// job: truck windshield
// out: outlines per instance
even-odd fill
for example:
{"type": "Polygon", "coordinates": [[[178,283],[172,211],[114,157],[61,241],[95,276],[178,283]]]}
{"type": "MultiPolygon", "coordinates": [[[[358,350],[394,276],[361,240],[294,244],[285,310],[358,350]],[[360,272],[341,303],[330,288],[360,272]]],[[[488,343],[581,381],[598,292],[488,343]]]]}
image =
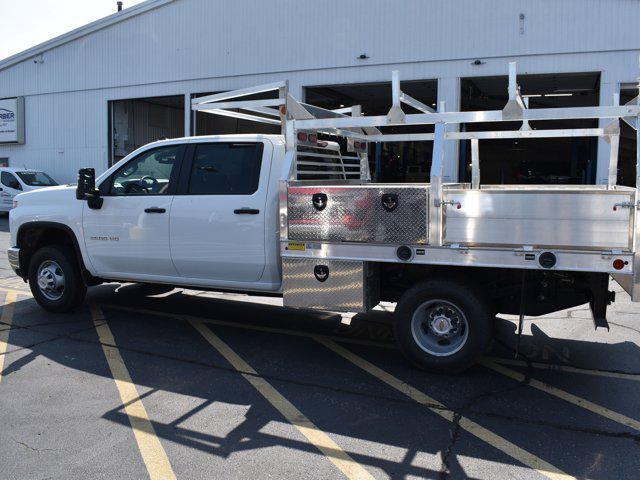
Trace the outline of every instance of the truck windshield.
{"type": "Polygon", "coordinates": [[[59,184],[46,174],[42,172],[16,172],[17,174],[24,183],[29,186],[41,186],[41,187],[58,185],[59,184]]]}

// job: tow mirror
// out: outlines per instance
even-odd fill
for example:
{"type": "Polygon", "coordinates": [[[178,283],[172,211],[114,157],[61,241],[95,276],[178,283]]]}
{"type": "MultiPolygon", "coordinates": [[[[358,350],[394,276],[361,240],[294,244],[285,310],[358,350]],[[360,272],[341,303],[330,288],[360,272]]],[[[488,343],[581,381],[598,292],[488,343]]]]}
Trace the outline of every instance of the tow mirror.
{"type": "Polygon", "coordinates": [[[104,200],[101,198],[99,190],[96,189],[95,184],[95,170],[92,168],[84,168],[79,170],[78,175],[78,182],[76,192],[76,198],[79,200],[87,200],[88,206],[92,209],[101,209],[104,200]]]}

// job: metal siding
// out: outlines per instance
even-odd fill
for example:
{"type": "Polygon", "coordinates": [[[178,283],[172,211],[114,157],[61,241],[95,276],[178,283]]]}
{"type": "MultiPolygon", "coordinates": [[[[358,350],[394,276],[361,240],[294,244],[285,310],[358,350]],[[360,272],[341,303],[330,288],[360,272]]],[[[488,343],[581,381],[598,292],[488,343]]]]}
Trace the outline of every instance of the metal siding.
{"type": "Polygon", "coordinates": [[[102,171],[107,165],[107,101],[117,99],[224,90],[289,78],[293,95],[302,96],[303,86],[358,82],[388,81],[391,69],[401,69],[401,79],[447,79],[468,76],[506,74],[506,60],[516,57],[520,73],[603,71],[608,83],[633,82],[637,76],[637,51],[640,47],[640,33],[632,19],[640,18],[640,2],[633,0],[547,0],[502,0],[438,2],[434,0],[358,0],[325,2],[321,8],[311,0],[286,1],[237,0],[233,2],[213,2],[209,0],[179,0],[115,24],[44,53],[42,65],[29,60],[0,71],[0,97],[26,96],[26,146],[0,146],[0,156],[10,156],[10,163],[48,170],[64,182],[74,180],[77,167],[91,165],[102,171]],[[525,13],[525,33],[520,35],[518,14],[525,13]],[[474,58],[483,58],[484,66],[471,65],[474,58]],[[355,57],[365,52],[371,58],[362,62],[355,57]]]}
{"type": "Polygon", "coordinates": [[[84,89],[258,73],[392,63],[629,49],[640,49],[640,33],[631,19],[640,18],[640,2],[631,0],[540,0],[533,2],[522,0],[461,0],[446,2],[427,0],[358,0],[325,2],[322,8],[310,0],[291,2],[287,0],[237,0],[233,2],[213,2],[209,0],[179,0],[141,15],[123,21],[44,53],[44,64],[26,61],[0,73],[0,91],[8,90],[13,94],[84,89]],[[524,34],[520,34],[520,13],[526,14],[524,34]],[[371,58],[363,62],[355,57],[364,52],[371,58]]]}

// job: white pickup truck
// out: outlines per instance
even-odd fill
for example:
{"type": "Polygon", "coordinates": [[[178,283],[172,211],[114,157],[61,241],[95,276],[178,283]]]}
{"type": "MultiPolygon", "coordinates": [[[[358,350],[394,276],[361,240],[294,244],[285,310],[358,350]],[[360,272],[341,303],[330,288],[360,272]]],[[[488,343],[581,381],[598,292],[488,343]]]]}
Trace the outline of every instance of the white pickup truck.
{"type": "Polygon", "coordinates": [[[234,93],[240,96],[276,88],[280,95],[272,100],[226,102],[232,95],[220,94],[194,100],[194,109],[283,125],[283,135],[240,135],[195,137],[155,142],[136,151],[95,179],[92,169],[81,169],[78,186],[61,186],[20,194],[10,215],[11,246],[8,253],[11,266],[29,285],[37,302],[48,311],[66,312],[82,304],[88,286],[110,281],[140,282],[254,294],[282,294],[286,306],[357,312],[368,311],[381,301],[397,302],[394,329],[401,350],[416,366],[455,373],[471,365],[488,346],[496,313],[539,315],[590,302],[595,326],[606,326],[606,306],[615,298],[607,288],[611,274],[637,301],[640,297],[636,218],[637,189],[611,186],[479,186],[478,139],[588,135],[605,137],[617,147],[616,129],[523,130],[494,132],[445,132],[446,123],[565,118],[638,118],[640,106],[529,110],[512,104],[497,112],[433,112],[401,91],[395,76],[393,106],[388,116],[375,117],[324,110],[294,100],[282,83],[234,93]],[[434,140],[430,184],[374,184],[369,179],[366,142],[434,140]],[[474,151],[472,184],[442,183],[444,140],[471,139],[474,151]],[[435,125],[435,133],[383,135],[375,126],[404,125],[435,125]],[[425,112],[404,115],[400,101],[425,112]]]}

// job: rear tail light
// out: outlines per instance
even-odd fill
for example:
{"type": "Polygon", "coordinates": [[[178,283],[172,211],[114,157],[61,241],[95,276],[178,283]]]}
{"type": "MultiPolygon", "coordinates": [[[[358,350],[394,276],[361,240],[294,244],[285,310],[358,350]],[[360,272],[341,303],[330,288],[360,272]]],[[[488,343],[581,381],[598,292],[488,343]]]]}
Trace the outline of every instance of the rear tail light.
{"type": "Polygon", "coordinates": [[[613,268],[617,270],[622,270],[625,266],[628,263],[621,259],[617,259],[613,261],[613,268]]]}
{"type": "Polygon", "coordinates": [[[354,144],[354,149],[357,151],[366,151],[367,147],[367,143],[365,142],[355,141],[354,144]]]}
{"type": "Polygon", "coordinates": [[[316,144],[318,141],[318,133],[298,132],[297,135],[297,139],[299,142],[316,144]]]}

